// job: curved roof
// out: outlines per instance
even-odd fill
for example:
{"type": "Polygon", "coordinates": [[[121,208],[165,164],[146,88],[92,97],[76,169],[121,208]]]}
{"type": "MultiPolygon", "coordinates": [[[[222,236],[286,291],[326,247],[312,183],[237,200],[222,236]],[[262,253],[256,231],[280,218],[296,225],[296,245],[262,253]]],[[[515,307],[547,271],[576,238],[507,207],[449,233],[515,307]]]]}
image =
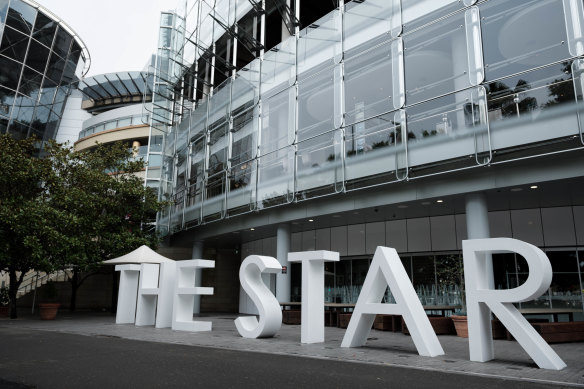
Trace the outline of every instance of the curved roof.
{"type": "Polygon", "coordinates": [[[95,101],[140,95],[151,94],[150,87],[153,75],[151,73],[135,71],[136,72],[117,72],[98,75],[82,79],[79,83],[79,88],[86,97],[95,101]]]}
{"type": "Polygon", "coordinates": [[[89,71],[91,64],[91,60],[89,51],[87,47],[83,41],[77,33],[66,23],[63,20],[46,8],[32,0],[20,0],[26,3],[35,8],[39,11],[59,24],[59,26],[69,33],[72,37],[78,43],[81,48],[83,57],[85,58],[84,68],[82,73],[83,77],[89,71]]]}

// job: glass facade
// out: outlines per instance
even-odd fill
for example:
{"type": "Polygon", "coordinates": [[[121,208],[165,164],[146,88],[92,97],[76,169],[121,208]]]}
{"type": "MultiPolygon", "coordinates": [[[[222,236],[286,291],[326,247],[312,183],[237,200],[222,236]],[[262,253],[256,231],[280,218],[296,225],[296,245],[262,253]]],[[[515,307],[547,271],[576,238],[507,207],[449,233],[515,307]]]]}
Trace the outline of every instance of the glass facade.
{"type": "Polygon", "coordinates": [[[20,139],[34,135],[42,142],[55,138],[67,97],[72,86],[81,76],[89,60],[88,52],[83,45],[64,24],[54,20],[41,9],[21,0],[0,0],[0,93],[0,132],[9,134],[20,139]]]}
{"type": "MultiPolygon", "coordinates": [[[[242,28],[247,17],[254,17],[256,11],[236,1],[221,2],[230,18],[201,0],[185,1],[184,14],[163,19],[176,27],[162,26],[165,50],[159,58],[159,78],[167,84],[183,85],[182,89],[157,94],[168,99],[152,106],[164,116],[167,162],[176,165],[176,155],[203,136],[208,140],[195,161],[187,162],[187,166],[202,166],[196,180],[205,190],[186,195],[184,202],[197,204],[197,212],[189,212],[172,230],[181,230],[188,225],[209,222],[251,211],[400,181],[506,161],[521,156],[516,150],[528,143],[529,155],[543,155],[550,151],[549,143],[556,143],[554,150],[580,148],[582,143],[571,140],[580,135],[577,101],[581,98],[579,78],[584,67],[578,57],[584,54],[579,38],[584,33],[582,7],[560,0],[531,1],[421,2],[375,0],[339,2],[338,7],[306,27],[283,39],[271,49],[263,52],[257,28],[265,30],[265,35],[277,33],[258,22],[255,34],[236,36],[224,29],[230,23],[242,28]],[[567,125],[554,133],[544,129],[560,110],[567,125]],[[169,60],[173,55],[183,61],[182,69],[169,60]],[[242,65],[241,51],[254,54],[242,65]],[[227,184],[244,172],[246,177],[237,184],[227,184]],[[178,140],[178,130],[189,133],[178,140]],[[240,195],[245,181],[245,196],[240,195]],[[216,48],[228,41],[226,48],[216,48]]],[[[162,194],[171,199],[185,190],[175,175],[162,185],[162,194]]],[[[159,227],[163,233],[170,230],[170,218],[160,218],[159,227]]],[[[176,166],[162,168],[176,173],[176,166]]]]}

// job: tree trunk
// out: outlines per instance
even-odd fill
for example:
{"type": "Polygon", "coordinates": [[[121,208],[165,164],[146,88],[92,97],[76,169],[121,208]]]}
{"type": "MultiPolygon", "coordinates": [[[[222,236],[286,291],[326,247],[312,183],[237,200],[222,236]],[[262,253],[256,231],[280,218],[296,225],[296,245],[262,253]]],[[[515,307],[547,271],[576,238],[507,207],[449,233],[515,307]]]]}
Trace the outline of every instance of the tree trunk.
{"type": "Polygon", "coordinates": [[[76,308],[76,297],[79,286],[79,276],[78,269],[74,267],[73,272],[73,277],[70,282],[72,287],[71,291],[70,306],[70,312],[75,312],[76,308]]]}
{"type": "Polygon", "coordinates": [[[16,274],[16,270],[10,267],[9,272],[9,281],[10,279],[9,288],[9,292],[8,290],[10,302],[9,304],[10,316],[11,319],[16,319],[17,317],[16,301],[17,293],[20,284],[18,281],[16,274]]]}

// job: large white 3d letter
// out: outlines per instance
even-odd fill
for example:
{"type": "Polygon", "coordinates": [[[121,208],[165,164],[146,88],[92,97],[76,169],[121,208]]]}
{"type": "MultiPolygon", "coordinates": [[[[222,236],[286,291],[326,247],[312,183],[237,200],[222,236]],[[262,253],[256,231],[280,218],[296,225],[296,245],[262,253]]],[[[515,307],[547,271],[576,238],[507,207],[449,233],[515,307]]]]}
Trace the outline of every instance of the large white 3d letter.
{"type": "Polygon", "coordinates": [[[241,265],[239,274],[241,286],[252,300],[258,309],[259,315],[259,322],[254,316],[240,317],[235,320],[235,324],[239,334],[243,337],[249,338],[270,337],[274,336],[281,327],[282,319],[282,312],[278,301],[268,288],[263,282],[261,277],[262,273],[272,273],[276,274],[282,270],[281,266],[275,258],[271,257],[253,255],[247,257],[241,265]]]}
{"type": "Polygon", "coordinates": [[[340,347],[356,347],[364,345],[373,323],[377,314],[385,314],[402,315],[404,320],[407,325],[415,345],[420,355],[431,357],[444,354],[443,350],[407,274],[395,249],[378,246],[376,251],[348,327],[340,347]],[[384,293],[388,285],[396,301],[397,304],[381,303],[384,293]]]}
{"type": "Polygon", "coordinates": [[[301,319],[301,343],[317,343],[324,342],[324,262],[339,261],[339,253],[328,251],[310,251],[304,252],[288,253],[288,262],[302,262],[302,296],[301,319]]]}
{"type": "Polygon", "coordinates": [[[118,300],[116,318],[116,324],[135,323],[137,291],[140,274],[141,266],[129,264],[127,265],[117,265],[115,268],[116,271],[120,271],[120,278],[118,300]]]}
{"type": "Polygon", "coordinates": [[[512,303],[532,300],[542,295],[549,288],[552,278],[552,268],[546,255],[538,248],[530,244],[518,240],[507,238],[495,238],[491,239],[463,240],[463,249],[469,334],[470,360],[484,362],[494,358],[494,350],[491,332],[491,311],[495,314],[539,367],[558,370],[563,369],[566,365],[514,306],[512,303]],[[528,264],[529,274],[525,283],[515,289],[499,290],[493,290],[488,287],[485,253],[514,252],[524,257],[528,264]]]}
{"type": "Polygon", "coordinates": [[[142,264],[138,295],[138,299],[136,313],[136,326],[154,325],[158,328],[164,328],[171,327],[172,322],[173,297],[175,276],[176,270],[176,264],[174,261],[157,264],[142,264]]]}
{"type": "Polygon", "coordinates": [[[211,331],[213,322],[193,321],[194,295],[213,295],[213,288],[209,287],[200,287],[196,285],[195,278],[196,270],[200,268],[215,268],[215,261],[208,260],[196,259],[197,260],[178,261],[176,264],[176,280],[174,292],[174,297],[172,327],[173,330],[177,330],[197,332],[202,331],[211,331]]]}

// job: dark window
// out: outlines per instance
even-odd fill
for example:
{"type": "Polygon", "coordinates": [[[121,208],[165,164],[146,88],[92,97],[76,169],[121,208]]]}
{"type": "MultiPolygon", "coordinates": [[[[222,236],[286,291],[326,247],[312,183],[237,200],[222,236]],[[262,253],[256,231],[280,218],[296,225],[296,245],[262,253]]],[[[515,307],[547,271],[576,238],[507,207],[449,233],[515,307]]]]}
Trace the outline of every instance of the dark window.
{"type": "Polygon", "coordinates": [[[36,100],[41,87],[43,75],[25,66],[18,91],[24,95],[28,96],[36,100]]]}
{"type": "Polygon", "coordinates": [[[300,28],[304,29],[332,11],[337,8],[337,0],[328,1],[301,0],[300,11],[300,28]]]}
{"type": "Polygon", "coordinates": [[[32,39],[29,49],[25,64],[29,66],[39,72],[44,73],[48,59],[49,55],[49,49],[33,40],[32,39]]]}
{"type": "Polygon", "coordinates": [[[10,28],[5,28],[5,29],[0,47],[0,53],[18,61],[23,62],[25,58],[29,40],[28,36],[14,30],[10,28]]]}
{"type": "Polygon", "coordinates": [[[8,132],[11,136],[18,140],[24,139],[27,138],[29,127],[25,124],[23,124],[15,121],[11,121],[8,132]]]}
{"type": "Polygon", "coordinates": [[[10,6],[7,17],[6,24],[19,30],[27,34],[30,34],[36,18],[37,12],[35,8],[19,0],[12,0],[10,6]]]}
{"type": "Polygon", "coordinates": [[[57,83],[59,83],[61,79],[65,66],[65,60],[64,60],[58,56],[53,52],[50,57],[46,75],[50,78],[57,83]]]}
{"type": "Polygon", "coordinates": [[[51,47],[58,23],[51,19],[41,13],[39,13],[36,20],[33,33],[33,38],[34,38],[46,46],[51,47]]]}
{"type": "Polygon", "coordinates": [[[7,11],[8,11],[8,4],[9,0],[0,0],[0,24],[1,24],[5,23],[7,11]]]}
{"type": "Polygon", "coordinates": [[[19,80],[23,65],[20,64],[8,58],[4,57],[0,55],[0,69],[2,70],[0,73],[0,84],[8,88],[15,90],[17,89],[19,80]]]}
{"type": "Polygon", "coordinates": [[[16,93],[14,91],[1,87],[0,88],[0,116],[10,117],[16,93]]]}
{"type": "Polygon", "coordinates": [[[9,121],[7,118],[0,116],[0,134],[4,134],[7,133],[9,121]]]}
{"type": "Polygon", "coordinates": [[[69,52],[70,46],[71,46],[72,38],[65,30],[59,27],[53,47],[53,51],[57,53],[61,58],[66,58],[69,52]]]}

